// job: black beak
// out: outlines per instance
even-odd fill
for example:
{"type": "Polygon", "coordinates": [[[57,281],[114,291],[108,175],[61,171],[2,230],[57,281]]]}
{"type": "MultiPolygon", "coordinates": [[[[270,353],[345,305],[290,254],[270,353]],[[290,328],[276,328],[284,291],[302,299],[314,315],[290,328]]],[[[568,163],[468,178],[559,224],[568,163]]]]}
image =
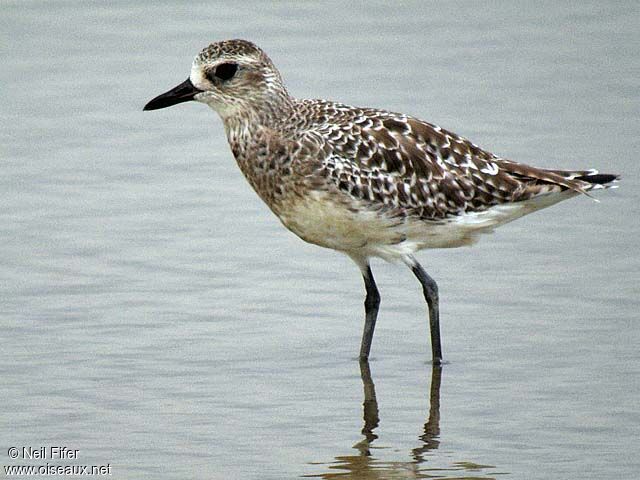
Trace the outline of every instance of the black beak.
{"type": "Polygon", "coordinates": [[[195,95],[202,92],[202,90],[197,89],[188,78],[186,81],[166,92],[154,98],[145,105],[143,111],[160,109],[164,108],[188,101],[193,100],[195,95]]]}

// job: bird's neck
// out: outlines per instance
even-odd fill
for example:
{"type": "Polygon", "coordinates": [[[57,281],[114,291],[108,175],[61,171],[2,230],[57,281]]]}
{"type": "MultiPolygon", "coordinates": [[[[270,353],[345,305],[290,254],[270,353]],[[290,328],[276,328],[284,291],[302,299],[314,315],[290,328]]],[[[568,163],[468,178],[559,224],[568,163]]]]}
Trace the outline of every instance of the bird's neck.
{"type": "MultiPolygon", "coordinates": [[[[269,102],[259,105],[259,108],[252,107],[240,108],[228,115],[221,115],[224,125],[228,141],[232,145],[236,145],[248,147],[256,140],[256,133],[260,131],[268,130],[284,134],[290,124],[290,119],[294,110],[294,99],[288,96],[281,98],[276,101],[269,102]]],[[[238,156],[237,152],[233,151],[236,156],[238,156]]]]}
{"type": "Polygon", "coordinates": [[[284,168],[288,158],[286,151],[287,140],[290,136],[291,121],[294,114],[294,103],[286,103],[267,110],[243,110],[234,115],[223,118],[227,138],[233,154],[242,172],[253,188],[269,207],[278,215],[278,205],[274,179],[278,177],[278,171],[284,168]]]}

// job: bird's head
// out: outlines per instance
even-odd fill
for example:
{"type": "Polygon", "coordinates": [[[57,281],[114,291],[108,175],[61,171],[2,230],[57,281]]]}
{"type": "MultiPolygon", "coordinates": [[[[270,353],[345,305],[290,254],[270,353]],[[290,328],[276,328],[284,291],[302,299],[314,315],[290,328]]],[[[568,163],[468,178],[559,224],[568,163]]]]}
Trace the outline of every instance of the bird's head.
{"type": "Polygon", "coordinates": [[[164,108],[180,103],[193,100],[207,104],[219,113],[223,119],[244,113],[274,110],[273,106],[289,98],[278,71],[269,58],[259,47],[246,40],[226,40],[209,45],[197,55],[193,62],[189,78],[183,83],[153,99],[145,105],[144,110],[152,110],[164,108]]]}

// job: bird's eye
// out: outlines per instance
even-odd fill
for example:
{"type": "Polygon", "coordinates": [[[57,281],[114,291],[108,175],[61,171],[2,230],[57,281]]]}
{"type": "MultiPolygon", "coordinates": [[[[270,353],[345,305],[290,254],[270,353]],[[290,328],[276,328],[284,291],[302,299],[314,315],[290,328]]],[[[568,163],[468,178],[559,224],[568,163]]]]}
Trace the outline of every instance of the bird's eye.
{"type": "Polygon", "coordinates": [[[238,69],[238,64],[234,63],[222,63],[215,68],[213,75],[219,79],[224,81],[229,80],[235,75],[238,69]]]}

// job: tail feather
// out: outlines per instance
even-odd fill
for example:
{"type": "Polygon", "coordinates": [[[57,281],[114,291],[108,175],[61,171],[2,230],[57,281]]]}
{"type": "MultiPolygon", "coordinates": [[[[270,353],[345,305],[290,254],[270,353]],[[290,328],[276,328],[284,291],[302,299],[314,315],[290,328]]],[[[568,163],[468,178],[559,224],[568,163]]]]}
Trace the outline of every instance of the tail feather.
{"type": "Polygon", "coordinates": [[[614,182],[619,179],[619,175],[611,174],[606,174],[594,173],[592,174],[584,175],[576,177],[575,179],[597,185],[606,185],[614,182]]]}
{"type": "Polygon", "coordinates": [[[552,170],[554,173],[563,177],[568,180],[578,183],[579,181],[582,189],[585,190],[608,188],[612,187],[611,183],[615,183],[620,177],[616,174],[601,174],[598,170],[592,169],[593,170],[581,171],[552,170]]]}

